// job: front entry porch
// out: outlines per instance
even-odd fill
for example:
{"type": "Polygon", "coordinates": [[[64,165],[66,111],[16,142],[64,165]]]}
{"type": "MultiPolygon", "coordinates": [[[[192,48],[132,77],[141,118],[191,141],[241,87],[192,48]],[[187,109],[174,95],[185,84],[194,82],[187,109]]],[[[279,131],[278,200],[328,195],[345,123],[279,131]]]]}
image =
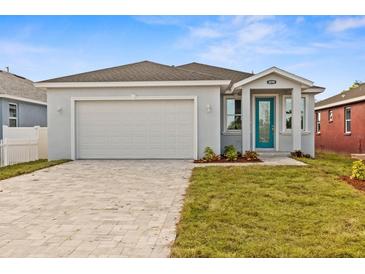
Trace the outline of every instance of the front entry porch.
{"type": "Polygon", "coordinates": [[[242,89],[241,93],[242,123],[242,151],[250,150],[265,151],[289,151],[302,150],[301,138],[302,133],[301,124],[301,92],[293,88],[291,89],[266,90],[260,89],[242,89]],[[290,104],[283,101],[284,96],[288,96],[291,100],[290,104]],[[285,144],[281,145],[281,134],[285,140],[285,144]],[[285,126],[290,123],[288,128],[285,126]],[[290,137],[285,138],[284,136],[290,137]]]}
{"type": "Polygon", "coordinates": [[[222,109],[224,116],[222,123],[223,128],[222,133],[222,150],[225,145],[234,144],[236,148],[242,152],[252,150],[264,153],[283,153],[288,154],[292,151],[299,150],[314,157],[314,96],[318,90],[313,90],[311,82],[300,77],[289,75],[275,68],[262,75],[257,74],[250,79],[239,82],[232,86],[231,92],[224,94],[222,99],[222,109]]]}

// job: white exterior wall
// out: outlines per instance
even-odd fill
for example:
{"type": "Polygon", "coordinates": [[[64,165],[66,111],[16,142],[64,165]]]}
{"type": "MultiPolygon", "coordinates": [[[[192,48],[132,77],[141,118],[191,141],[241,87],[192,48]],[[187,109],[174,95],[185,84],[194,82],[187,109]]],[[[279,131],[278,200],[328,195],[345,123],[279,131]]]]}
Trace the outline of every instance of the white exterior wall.
{"type": "Polygon", "coordinates": [[[59,159],[71,159],[71,97],[111,97],[130,96],[134,95],[139,96],[197,96],[197,100],[198,140],[198,158],[203,156],[204,149],[207,145],[215,151],[220,151],[220,114],[220,88],[218,87],[138,87],[104,88],[70,88],[48,89],[47,95],[48,105],[48,157],[50,160],[59,159]],[[207,104],[211,105],[210,112],[207,111],[207,104]]]}

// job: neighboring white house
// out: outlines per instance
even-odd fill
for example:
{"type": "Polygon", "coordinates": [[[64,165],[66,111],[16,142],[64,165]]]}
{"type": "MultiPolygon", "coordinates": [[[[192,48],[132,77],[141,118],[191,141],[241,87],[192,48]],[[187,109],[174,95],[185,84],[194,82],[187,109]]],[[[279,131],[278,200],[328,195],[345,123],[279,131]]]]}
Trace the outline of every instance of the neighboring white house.
{"type": "Polygon", "coordinates": [[[288,152],[299,149],[314,156],[314,96],[325,89],[314,85],[311,81],[275,67],[253,74],[196,63],[179,66],[168,66],[146,61],[38,82],[36,85],[47,89],[48,113],[49,159],[193,159],[202,157],[205,147],[209,146],[219,154],[226,145],[234,144],[240,152],[247,150],[288,152]]]}

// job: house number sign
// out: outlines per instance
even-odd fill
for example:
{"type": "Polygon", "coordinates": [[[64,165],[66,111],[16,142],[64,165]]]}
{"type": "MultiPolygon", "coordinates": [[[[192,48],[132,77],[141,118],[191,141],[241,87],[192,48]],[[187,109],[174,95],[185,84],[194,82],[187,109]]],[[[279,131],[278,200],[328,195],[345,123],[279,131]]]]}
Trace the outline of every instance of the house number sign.
{"type": "Polygon", "coordinates": [[[267,80],[267,84],[271,85],[276,84],[276,80],[267,80]]]}

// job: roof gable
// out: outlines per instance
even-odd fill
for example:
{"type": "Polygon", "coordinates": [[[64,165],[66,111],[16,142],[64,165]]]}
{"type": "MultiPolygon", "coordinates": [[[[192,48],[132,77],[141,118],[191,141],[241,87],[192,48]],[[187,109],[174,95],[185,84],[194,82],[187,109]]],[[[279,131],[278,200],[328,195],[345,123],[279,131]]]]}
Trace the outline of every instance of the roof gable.
{"type": "Polygon", "coordinates": [[[313,82],[309,80],[294,74],[281,69],[276,67],[272,67],[270,68],[265,70],[252,76],[242,80],[232,85],[232,90],[236,88],[247,84],[254,81],[271,74],[277,74],[283,77],[296,82],[300,83],[309,87],[313,86],[313,82]]]}

